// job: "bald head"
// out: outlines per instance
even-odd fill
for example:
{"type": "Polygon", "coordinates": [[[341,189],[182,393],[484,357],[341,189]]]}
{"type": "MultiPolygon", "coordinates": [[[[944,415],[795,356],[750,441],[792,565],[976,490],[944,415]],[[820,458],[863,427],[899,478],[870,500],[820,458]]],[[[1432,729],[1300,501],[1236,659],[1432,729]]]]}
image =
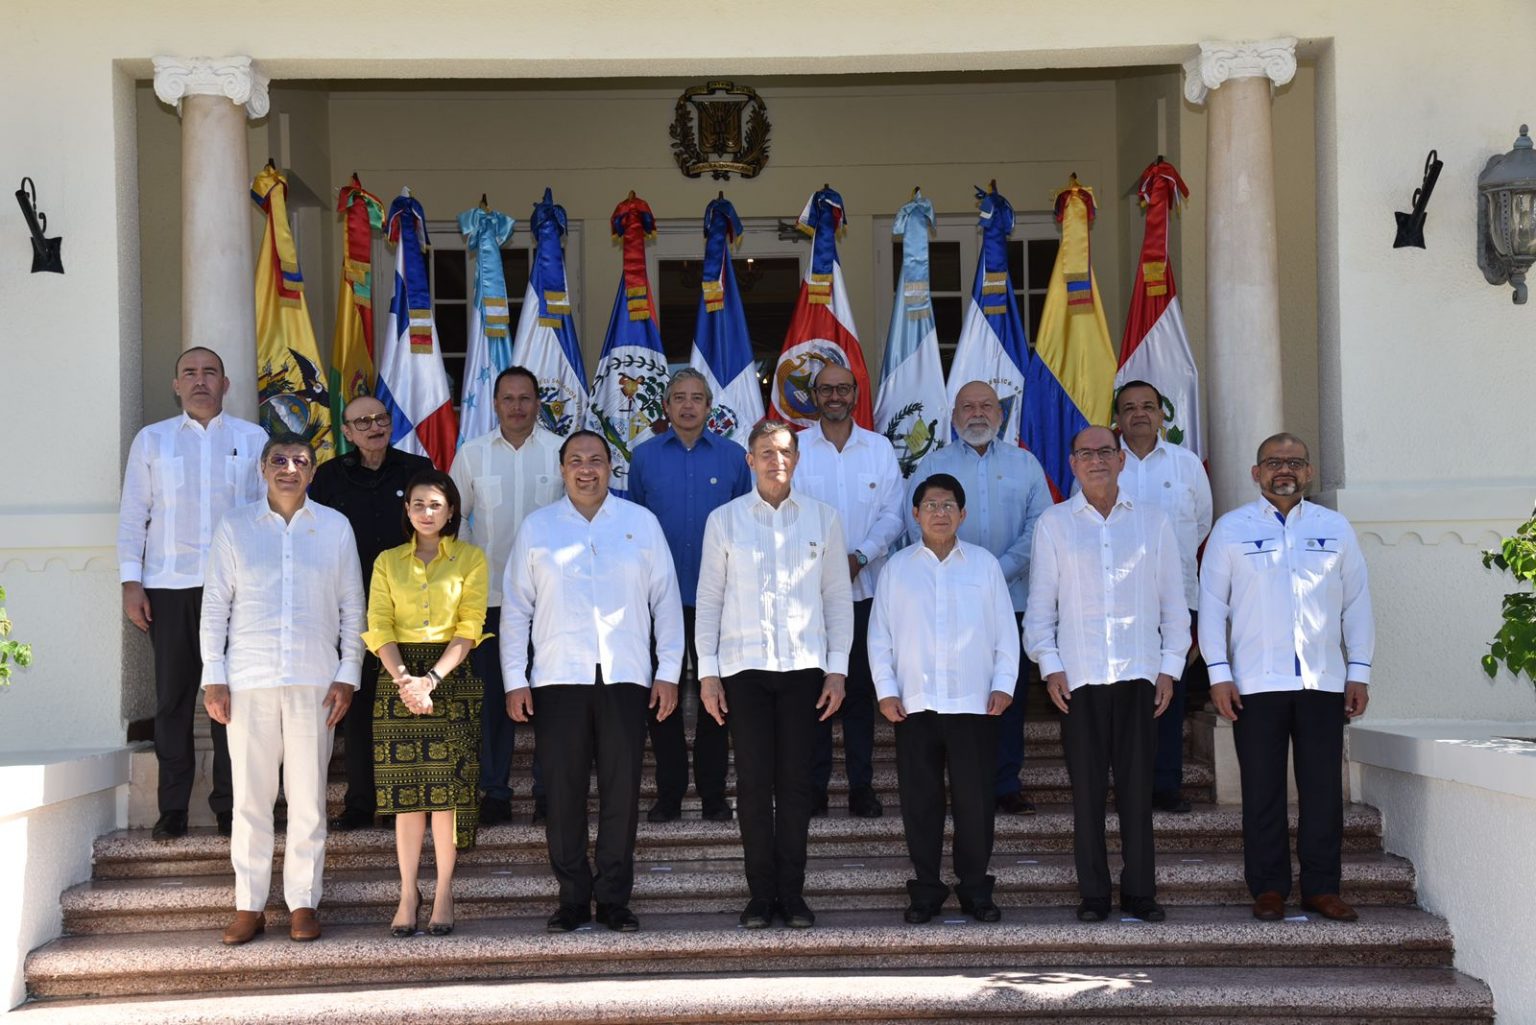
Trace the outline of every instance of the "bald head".
{"type": "Polygon", "coordinates": [[[382,402],[373,396],[360,396],[348,402],[343,412],[343,434],[346,440],[359,451],[366,465],[377,468],[389,446],[392,430],[390,415],[382,402]]]}
{"type": "Polygon", "coordinates": [[[1114,433],[1104,426],[1089,426],[1077,432],[1072,439],[1070,462],[1071,469],[1086,499],[1107,515],[1107,508],[1117,499],[1119,474],[1124,465],[1125,456],[1114,433]]]}
{"type": "Polygon", "coordinates": [[[953,413],[953,421],[956,433],[968,444],[982,450],[995,439],[1002,423],[1002,410],[1000,401],[994,388],[984,381],[976,380],[964,384],[957,393],[953,413]]]}
{"type": "Polygon", "coordinates": [[[343,418],[348,421],[366,416],[387,415],[386,407],[380,400],[372,396],[360,396],[348,402],[343,412],[343,418]]]}
{"type": "Polygon", "coordinates": [[[822,423],[839,424],[849,419],[857,399],[857,384],[854,376],[849,369],[838,364],[829,362],[823,365],[816,375],[813,387],[816,404],[822,423]]]}

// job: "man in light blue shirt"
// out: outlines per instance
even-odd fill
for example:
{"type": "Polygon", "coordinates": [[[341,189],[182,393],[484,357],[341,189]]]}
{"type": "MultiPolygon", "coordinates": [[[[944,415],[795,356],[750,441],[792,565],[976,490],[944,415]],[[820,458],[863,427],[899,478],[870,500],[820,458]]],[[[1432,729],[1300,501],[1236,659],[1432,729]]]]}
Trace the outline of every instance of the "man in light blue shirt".
{"type": "MultiPolygon", "coordinates": [[[[1014,444],[999,441],[997,434],[1004,417],[995,389],[981,380],[966,383],[956,395],[952,424],[960,439],[928,454],[909,478],[906,510],[913,508],[912,493],[920,482],[937,473],[949,473],[961,483],[967,496],[967,515],[959,530],[959,538],[991,552],[1001,563],[1016,616],[1022,615],[1027,599],[1031,547],[1036,519],[1053,503],[1043,470],[1034,455],[1014,444]]],[[[1033,667],[1022,657],[1014,697],[1000,723],[994,794],[998,810],[1013,814],[1033,814],[1035,805],[1023,794],[1020,773],[1023,761],[1025,689],[1033,667]]],[[[920,530],[909,514],[908,536],[912,543],[921,543],[920,530]]]]}

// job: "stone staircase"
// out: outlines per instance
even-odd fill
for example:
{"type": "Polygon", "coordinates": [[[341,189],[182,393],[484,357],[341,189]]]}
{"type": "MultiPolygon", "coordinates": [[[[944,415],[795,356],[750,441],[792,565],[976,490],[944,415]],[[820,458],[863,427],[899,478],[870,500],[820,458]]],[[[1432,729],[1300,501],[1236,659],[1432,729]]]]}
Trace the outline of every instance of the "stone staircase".
{"type": "MultiPolygon", "coordinates": [[[[807,896],[819,919],[813,930],[742,931],[735,920],[746,899],[737,826],[701,821],[692,797],[680,822],[640,825],[634,902],[643,930],[626,936],[591,927],[560,937],[543,933],[556,896],[540,827],[527,826],[525,798],[516,823],[482,830],[478,847],[461,855],[455,887],[457,928],[451,937],[393,940],[386,929],[398,895],[392,833],[381,830],[334,834],[329,841],[321,942],[290,943],[278,884],[266,937],[238,949],[217,942],[234,906],[227,840],[204,830],[174,844],[156,844],[140,829],[114,833],[96,841],[94,879],[63,895],[64,936],[28,956],[26,1023],[262,1023],[525,1022],[1076,1022],[1323,1022],[1356,1025],[1492,1021],[1494,1008],[1487,987],[1454,971],[1452,934],[1444,921],[1416,908],[1413,865],[1382,851],[1378,813],[1359,804],[1347,808],[1343,890],[1363,911],[1359,923],[1333,923],[1295,912],[1285,923],[1257,923],[1248,912],[1237,808],[1214,805],[1210,765],[1186,760],[1185,793],[1198,804],[1191,815],[1157,815],[1159,898],[1170,908],[1167,922],[1155,925],[1118,917],[1097,926],[1077,922],[1067,783],[1055,717],[1041,714],[1028,724],[1027,788],[1041,807],[1036,817],[999,816],[993,864],[1003,922],[984,926],[952,912],[921,928],[901,922],[908,872],[897,805],[891,730],[877,725],[876,784],[888,811],[880,820],[850,818],[842,811],[844,782],[834,773],[831,816],[812,821],[807,896]]],[[[530,736],[521,731],[514,778],[525,793],[530,736]]]]}

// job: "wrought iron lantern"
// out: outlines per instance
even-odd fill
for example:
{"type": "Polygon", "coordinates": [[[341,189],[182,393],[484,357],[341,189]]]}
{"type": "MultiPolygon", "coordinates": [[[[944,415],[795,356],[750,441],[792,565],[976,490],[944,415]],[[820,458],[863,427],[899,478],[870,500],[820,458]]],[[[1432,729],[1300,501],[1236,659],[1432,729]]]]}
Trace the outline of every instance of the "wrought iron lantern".
{"type": "Polygon", "coordinates": [[[1489,284],[1509,284],[1514,288],[1513,303],[1527,303],[1526,272],[1536,260],[1536,154],[1527,125],[1522,124],[1518,138],[1509,152],[1490,158],[1479,177],[1477,260],[1489,284]]]}

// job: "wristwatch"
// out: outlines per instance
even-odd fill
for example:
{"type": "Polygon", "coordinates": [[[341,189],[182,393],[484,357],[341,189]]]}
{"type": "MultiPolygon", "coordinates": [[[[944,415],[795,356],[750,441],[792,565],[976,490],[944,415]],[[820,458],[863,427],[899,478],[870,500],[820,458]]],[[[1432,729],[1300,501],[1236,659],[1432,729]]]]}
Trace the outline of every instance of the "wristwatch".
{"type": "Polygon", "coordinates": [[[434,686],[441,684],[443,681],[443,677],[434,667],[427,670],[426,676],[433,681],[434,686]]]}
{"type": "Polygon", "coordinates": [[[862,551],[856,550],[851,553],[861,568],[867,566],[869,559],[862,551]]]}

